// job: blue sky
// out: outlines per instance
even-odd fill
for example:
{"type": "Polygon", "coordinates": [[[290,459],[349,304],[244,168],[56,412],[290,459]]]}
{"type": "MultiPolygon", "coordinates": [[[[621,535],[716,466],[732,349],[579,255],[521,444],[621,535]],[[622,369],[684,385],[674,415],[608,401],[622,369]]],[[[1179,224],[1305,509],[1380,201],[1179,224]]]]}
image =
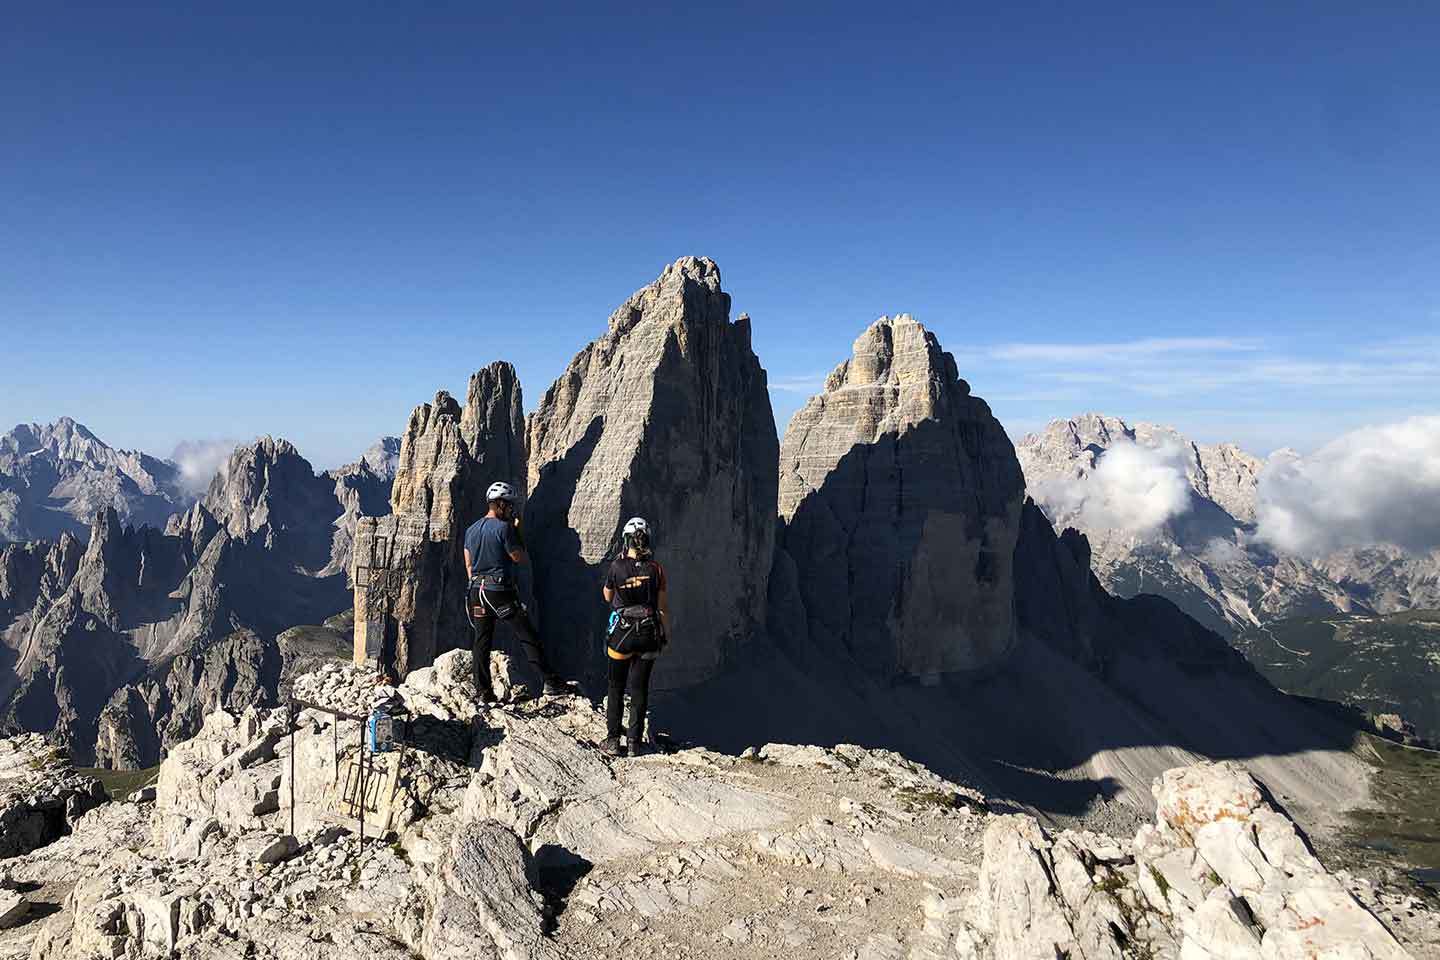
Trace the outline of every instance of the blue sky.
{"type": "Polygon", "coordinates": [[[1013,434],[1086,409],[1171,423],[1201,440],[1234,439],[1261,453],[1286,444],[1308,450],[1345,429],[1440,409],[1440,8],[1426,4],[978,5],[658,5],[605,13],[594,4],[515,13],[484,4],[256,4],[8,7],[0,52],[0,424],[75,416],[111,443],[167,454],[179,441],[286,435],[320,467],[350,459],[381,433],[399,432],[412,406],[496,357],[515,362],[531,405],[624,297],[684,253],[715,257],[738,312],[749,311],[782,426],[874,317],[905,310],[931,327],[1013,434]]]}

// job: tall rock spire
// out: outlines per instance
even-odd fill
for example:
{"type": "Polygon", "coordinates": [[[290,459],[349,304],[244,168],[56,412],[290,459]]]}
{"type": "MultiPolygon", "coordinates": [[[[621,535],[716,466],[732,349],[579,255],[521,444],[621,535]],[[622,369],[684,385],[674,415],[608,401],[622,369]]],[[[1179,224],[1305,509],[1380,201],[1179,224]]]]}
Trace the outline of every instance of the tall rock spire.
{"type": "Polygon", "coordinates": [[[841,644],[860,662],[886,674],[930,675],[984,666],[1006,653],[1015,638],[1012,568],[1024,483],[1011,443],[983,400],[975,397],[933,335],[908,315],[876,320],[855,342],[853,356],[831,372],[823,391],[792,417],[782,446],[779,503],[787,565],[792,560],[813,644],[841,644]]]}
{"type": "Polygon", "coordinates": [[[484,489],[497,478],[522,485],[525,471],[520,386],[510,363],[494,362],[472,376],[464,409],[444,390],[431,402],[415,407],[403,436],[391,496],[392,515],[359,519],[355,540],[355,658],[381,658],[401,675],[431,663],[440,652],[470,644],[470,630],[464,612],[464,593],[468,578],[463,562],[463,532],[485,512],[484,489]]]}
{"type": "Polygon", "coordinates": [[[719,267],[707,258],[685,257],[668,266],[657,280],[636,292],[610,316],[608,332],[581,351],[550,388],[528,422],[530,497],[524,526],[533,557],[541,632],[559,668],[576,675],[604,666],[596,652],[605,614],[599,595],[605,564],[618,553],[622,526],[630,516],[646,516],[656,533],[656,554],[669,572],[673,643],[655,685],[678,687],[711,677],[762,629],[774,538],[777,440],[764,372],[751,347],[749,318],[729,319],[731,299],[721,288],[719,267]]]}

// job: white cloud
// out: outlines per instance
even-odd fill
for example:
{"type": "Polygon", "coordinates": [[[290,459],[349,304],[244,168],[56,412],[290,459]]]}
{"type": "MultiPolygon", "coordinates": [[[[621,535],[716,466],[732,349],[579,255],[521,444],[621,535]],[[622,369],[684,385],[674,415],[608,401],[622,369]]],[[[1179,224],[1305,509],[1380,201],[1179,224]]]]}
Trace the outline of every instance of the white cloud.
{"type": "Polygon", "coordinates": [[[1186,475],[1187,457],[1179,443],[1169,442],[1151,448],[1126,441],[1112,444],[1100,457],[1094,468],[1081,476],[1047,480],[1033,484],[1029,492],[1058,522],[1076,522],[1087,530],[1112,529],[1143,535],[1153,532],[1168,520],[1189,508],[1190,486],[1186,475]]]}
{"type": "Polygon", "coordinates": [[[994,358],[1005,360],[1067,363],[1085,361],[1105,361],[1147,358],[1165,354],[1227,352],[1256,350],[1257,346],[1253,341],[1228,338],[1147,338],[1129,341],[1102,343],[1015,343],[997,345],[989,352],[994,358]]]}
{"type": "Polygon", "coordinates": [[[1440,546],[1440,416],[1424,416],[1347,433],[1306,457],[1273,457],[1260,477],[1257,514],[1259,537],[1288,552],[1316,557],[1345,547],[1384,543],[1419,552],[1440,546]]]}
{"type": "Polygon", "coordinates": [[[180,468],[182,485],[192,493],[203,493],[214,476],[228,465],[229,458],[236,446],[236,442],[231,440],[186,440],[178,444],[170,458],[180,468]]]}
{"type": "Polygon", "coordinates": [[[798,375],[769,379],[768,388],[773,391],[801,394],[808,396],[823,392],[828,373],[812,373],[812,374],[798,375]]]}

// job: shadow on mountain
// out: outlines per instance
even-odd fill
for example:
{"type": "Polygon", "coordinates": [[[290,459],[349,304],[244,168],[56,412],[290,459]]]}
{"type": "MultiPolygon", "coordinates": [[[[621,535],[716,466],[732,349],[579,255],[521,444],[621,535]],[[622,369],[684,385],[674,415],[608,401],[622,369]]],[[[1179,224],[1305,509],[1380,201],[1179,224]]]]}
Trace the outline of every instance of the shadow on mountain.
{"type": "Polygon", "coordinates": [[[1027,502],[1016,552],[1016,600],[1021,639],[1002,662],[981,671],[944,674],[932,686],[879,673],[858,663],[839,645],[795,644],[788,638],[700,686],[654,697],[655,723],[680,738],[731,752],[768,742],[834,744],[843,742],[894,750],[949,778],[1047,814],[1077,816],[1117,800],[1144,814],[1151,807],[1150,784],[1164,770],[1194,762],[1197,756],[1244,761],[1282,800],[1313,810],[1342,808],[1358,799],[1364,784],[1363,769],[1349,753],[1354,728],[1275,689],[1221,638],[1160,597],[1113,598],[1090,575],[1088,542],[1070,529],[1058,537],[1036,508],[1027,502]]]}
{"type": "MultiPolygon", "coordinates": [[[[582,473],[603,433],[604,420],[598,416],[591,421],[581,439],[558,460],[543,467],[526,504],[523,532],[533,569],[535,608],[533,612],[550,665],[559,673],[594,686],[600,684],[604,665],[596,661],[603,632],[605,614],[600,592],[603,578],[603,563],[588,563],[581,554],[581,538],[568,520],[582,473]]],[[[497,630],[497,642],[510,642],[498,634],[509,632],[507,627],[497,630]]]]}

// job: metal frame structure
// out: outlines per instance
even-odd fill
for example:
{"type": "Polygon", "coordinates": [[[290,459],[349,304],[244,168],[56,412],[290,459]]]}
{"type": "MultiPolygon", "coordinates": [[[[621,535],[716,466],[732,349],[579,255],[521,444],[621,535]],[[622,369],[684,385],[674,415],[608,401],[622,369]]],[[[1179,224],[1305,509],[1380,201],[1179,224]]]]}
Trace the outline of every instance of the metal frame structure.
{"type": "MultiPolygon", "coordinates": [[[[368,764],[366,762],[366,729],[368,718],[292,696],[287,701],[290,748],[289,766],[290,796],[290,835],[295,837],[295,759],[296,755],[295,738],[299,710],[310,709],[327,713],[336,718],[332,728],[332,761],[335,769],[334,782],[339,782],[338,728],[340,719],[356,721],[359,729],[358,754],[359,776],[355,801],[359,829],[358,838],[361,851],[365,841],[365,825],[368,764]]],[[[400,746],[396,767],[402,767],[409,747],[411,717],[407,714],[401,727],[400,746]]],[[[374,750],[370,754],[373,763],[374,750]]]]}

